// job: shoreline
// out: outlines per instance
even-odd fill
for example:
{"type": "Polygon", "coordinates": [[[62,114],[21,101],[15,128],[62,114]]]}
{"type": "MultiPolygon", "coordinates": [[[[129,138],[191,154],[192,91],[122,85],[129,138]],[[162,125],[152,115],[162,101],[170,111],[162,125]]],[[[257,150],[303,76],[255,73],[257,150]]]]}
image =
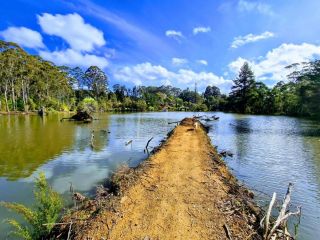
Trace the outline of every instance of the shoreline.
{"type": "Polygon", "coordinates": [[[63,239],[69,234],[75,239],[85,239],[89,237],[96,239],[131,239],[149,237],[148,239],[170,239],[174,238],[189,239],[208,239],[227,238],[228,234],[245,238],[249,236],[253,239],[260,239],[259,226],[261,212],[253,200],[252,192],[240,185],[231,173],[212,145],[205,128],[198,120],[186,118],[168,134],[168,139],[161,144],[151,156],[135,168],[129,168],[125,167],[116,172],[105,186],[97,188],[97,195],[95,199],[83,201],[79,210],[74,210],[62,218],[62,222],[72,222],[72,230],[68,224],[59,226],[55,229],[54,236],[63,239]]]}
{"type": "MultiPolygon", "coordinates": [[[[201,111],[199,112],[207,113],[220,112],[228,114],[235,114],[253,116],[261,116],[288,117],[301,119],[305,119],[313,121],[319,121],[320,119],[316,117],[306,116],[295,115],[275,114],[259,114],[241,113],[226,111],[222,111],[216,110],[218,111],[201,111]]],[[[6,112],[0,111],[0,116],[7,116],[12,115],[25,116],[29,115],[33,116],[38,115],[38,111],[31,111],[27,112],[23,111],[14,111],[6,112]]],[[[121,113],[137,113],[160,112],[164,112],[162,111],[139,111],[131,110],[123,111],[119,111],[109,110],[111,111],[93,112],[93,114],[106,113],[118,114],[121,113]]],[[[45,113],[47,114],[45,115],[54,114],[73,114],[77,112],[75,111],[50,111],[45,113]]],[[[166,111],[169,112],[189,112],[198,113],[198,111],[183,111],[175,110],[173,111],[166,111]]]]}

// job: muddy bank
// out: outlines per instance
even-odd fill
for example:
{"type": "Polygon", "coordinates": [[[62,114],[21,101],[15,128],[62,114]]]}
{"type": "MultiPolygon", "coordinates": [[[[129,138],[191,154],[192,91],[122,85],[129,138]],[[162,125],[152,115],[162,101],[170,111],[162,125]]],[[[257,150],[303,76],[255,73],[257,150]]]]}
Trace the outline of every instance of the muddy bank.
{"type": "Polygon", "coordinates": [[[205,128],[197,119],[186,118],[169,134],[168,138],[156,152],[135,168],[124,167],[114,174],[107,184],[107,188],[101,187],[97,188],[97,197],[93,200],[85,200],[78,203],[79,208],[64,216],[62,222],[67,224],[58,225],[55,232],[55,237],[61,239],[80,239],[261,239],[258,229],[260,211],[252,201],[253,194],[239,185],[211,144],[205,128]]]}

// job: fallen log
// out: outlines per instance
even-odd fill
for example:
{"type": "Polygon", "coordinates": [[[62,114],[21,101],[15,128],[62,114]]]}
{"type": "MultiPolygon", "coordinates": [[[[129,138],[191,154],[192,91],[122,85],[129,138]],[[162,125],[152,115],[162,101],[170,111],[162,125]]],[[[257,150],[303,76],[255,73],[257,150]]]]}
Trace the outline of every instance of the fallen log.
{"type": "Polygon", "coordinates": [[[69,118],[62,118],[60,121],[62,122],[63,120],[76,121],[87,123],[92,122],[93,118],[88,112],[84,111],[78,111],[76,114],[69,118]]]}
{"type": "Polygon", "coordinates": [[[289,184],[281,209],[277,218],[273,224],[269,224],[269,220],[272,209],[276,198],[276,194],[274,193],[267,212],[265,217],[264,232],[264,238],[265,240],[274,239],[294,239],[290,234],[288,231],[287,226],[287,222],[289,217],[292,216],[299,216],[300,218],[301,212],[301,206],[298,206],[296,212],[291,212],[287,209],[291,199],[291,196],[293,185],[294,184],[290,183],[289,184]]]}

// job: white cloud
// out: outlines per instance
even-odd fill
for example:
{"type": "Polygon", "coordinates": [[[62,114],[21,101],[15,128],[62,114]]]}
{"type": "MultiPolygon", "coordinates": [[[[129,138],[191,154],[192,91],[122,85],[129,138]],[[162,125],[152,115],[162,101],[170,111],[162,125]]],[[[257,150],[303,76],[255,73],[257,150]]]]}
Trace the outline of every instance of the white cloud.
{"type": "Polygon", "coordinates": [[[176,86],[179,86],[184,88],[188,86],[190,87],[193,86],[194,82],[197,81],[199,88],[203,88],[209,85],[214,85],[228,89],[232,84],[230,80],[226,80],[222,77],[220,77],[211,72],[195,72],[189,69],[180,69],[176,72],[170,71],[164,67],[159,65],[153,65],[148,62],[143,63],[132,66],[126,66],[122,68],[116,70],[113,74],[114,78],[121,81],[133,83],[137,85],[160,85],[166,83],[171,83],[176,86]]]}
{"type": "Polygon", "coordinates": [[[259,35],[256,35],[251,33],[244,36],[239,36],[234,38],[234,40],[231,45],[232,48],[237,48],[244,45],[248,43],[250,43],[266,39],[274,37],[274,33],[266,31],[266,32],[263,33],[259,35]]]}
{"type": "Polygon", "coordinates": [[[178,41],[179,43],[183,37],[183,35],[180,31],[172,30],[167,30],[165,33],[166,36],[174,39],[178,41]]]}
{"type": "Polygon", "coordinates": [[[193,34],[196,35],[199,33],[206,33],[211,31],[211,28],[209,27],[198,26],[200,27],[195,27],[193,30],[193,34]]]}
{"type": "Polygon", "coordinates": [[[0,32],[0,36],[4,38],[5,41],[9,41],[14,42],[20,45],[21,46],[29,48],[45,48],[45,46],[43,42],[41,34],[39,32],[23,27],[9,27],[5,30],[0,32]]]}
{"type": "Polygon", "coordinates": [[[208,65],[208,62],[206,60],[200,59],[201,60],[197,60],[197,63],[207,66],[205,65],[208,65]]]}
{"type": "Polygon", "coordinates": [[[89,24],[84,22],[84,20],[78,13],[62,15],[60,14],[53,15],[48,13],[43,14],[38,16],[38,22],[45,33],[51,35],[57,36],[63,38],[70,46],[73,50],[82,51],[92,51],[96,47],[100,47],[106,44],[105,40],[103,36],[103,32],[89,24]]]}
{"type": "Polygon", "coordinates": [[[286,76],[291,72],[284,68],[290,64],[304,62],[311,60],[316,57],[320,57],[320,45],[316,45],[305,43],[299,45],[293,44],[289,44],[285,43],[276,48],[271,50],[264,56],[259,57],[257,60],[250,61],[246,59],[240,57],[234,61],[229,64],[229,70],[236,74],[244,62],[245,60],[249,63],[253,70],[256,76],[257,80],[261,81],[266,80],[286,81],[286,76]]]}
{"type": "Polygon", "coordinates": [[[184,65],[184,64],[188,63],[188,60],[184,58],[172,58],[172,64],[176,66],[184,65]]]}
{"type": "Polygon", "coordinates": [[[55,51],[51,52],[45,51],[41,51],[40,50],[39,55],[45,59],[53,62],[59,65],[79,66],[82,67],[97,66],[101,68],[105,68],[108,64],[108,60],[106,58],[98,56],[91,54],[83,53],[76,51],[72,49],[66,49],[68,50],[60,51],[55,51]]]}
{"type": "Polygon", "coordinates": [[[274,13],[270,5],[268,5],[268,4],[256,1],[253,1],[239,0],[238,5],[238,10],[244,12],[249,12],[253,11],[258,12],[262,14],[271,16],[275,14],[274,13]]]}

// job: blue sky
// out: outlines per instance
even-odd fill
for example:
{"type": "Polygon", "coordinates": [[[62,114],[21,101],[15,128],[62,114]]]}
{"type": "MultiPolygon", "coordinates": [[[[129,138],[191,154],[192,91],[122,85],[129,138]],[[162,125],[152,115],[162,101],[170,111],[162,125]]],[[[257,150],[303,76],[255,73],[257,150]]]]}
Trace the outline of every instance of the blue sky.
{"type": "Polygon", "coordinates": [[[0,38],[9,41],[15,41],[32,54],[37,54],[59,65],[80,66],[85,69],[91,65],[97,65],[107,72],[111,84],[118,83],[129,85],[156,85],[169,84],[183,88],[193,87],[196,80],[201,91],[208,85],[216,85],[225,92],[229,91],[233,79],[244,61],[249,61],[258,79],[271,86],[280,80],[284,80],[287,73],[284,67],[292,63],[306,61],[320,57],[320,30],[318,26],[320,21],[320,0],[271,0],[267,1],[239,0],[187,0],[141,0],[137,1],[129,0],[73,0],[53,0],[49,1],[33,0],[12,0],[2,2],[0,12],[0,38]]]}

